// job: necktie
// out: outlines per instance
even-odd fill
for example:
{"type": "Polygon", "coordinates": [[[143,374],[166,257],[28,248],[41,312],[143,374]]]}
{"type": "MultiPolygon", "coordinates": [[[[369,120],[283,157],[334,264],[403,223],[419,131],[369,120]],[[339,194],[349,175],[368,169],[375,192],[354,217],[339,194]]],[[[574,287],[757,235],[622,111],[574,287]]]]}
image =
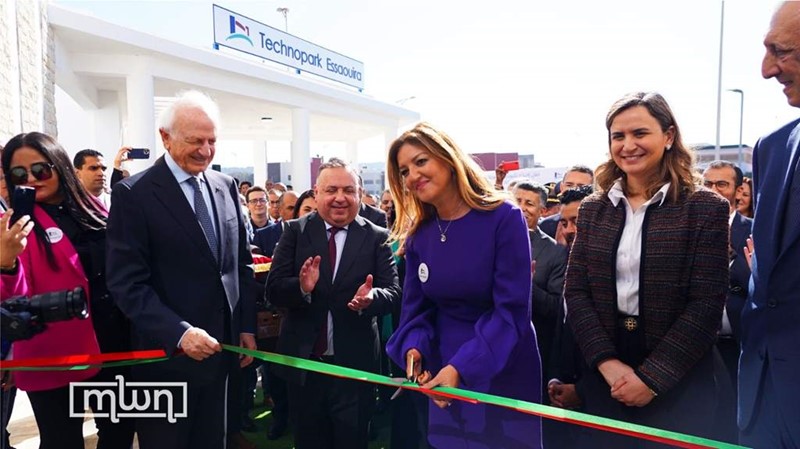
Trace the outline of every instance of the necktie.
{"type": "MultiPolygon", "coordinates": [[[[328,350],[328,315],[327,312],[320,331],[311,354],[315,356],[321,356],[328,350]]],[[[328,245],[330,264],[332,276],[335,271],[337,250],[335,239],[335,235],[343,228],[334,227],[330,227],[330,235],[328,245]]]]}
{"type": "Polygon", "coordinates": [[[214,229],[212,219],[202,195],[197,177],[189,177],[189,182],[193,189],[194,193],[194,208],[196,217],[202,228],[206,237],[208,244],[215,259],[218,261],[218,241],[214,229]]]}

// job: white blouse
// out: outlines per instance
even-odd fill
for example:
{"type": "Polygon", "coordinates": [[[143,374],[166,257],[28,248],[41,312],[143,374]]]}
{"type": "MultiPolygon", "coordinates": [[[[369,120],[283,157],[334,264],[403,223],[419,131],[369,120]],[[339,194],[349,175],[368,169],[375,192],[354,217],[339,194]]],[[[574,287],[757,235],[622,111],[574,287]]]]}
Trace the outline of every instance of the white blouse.
{"type": "Polygon", "coordinates": [[[616,208],[620,201],[624,201],[626,212],[625,223],[617,250],[616,269],[617,306],[620,313],[635,316],[639,316],[639,288],[643,223],[647,208],[653,203],[663,204],[670,186],[669,182],[664,185],[647,201],[634,211],[631,206],[623,191],[621,181],[617,180],[608,193],[609,199],[616,208]]]}

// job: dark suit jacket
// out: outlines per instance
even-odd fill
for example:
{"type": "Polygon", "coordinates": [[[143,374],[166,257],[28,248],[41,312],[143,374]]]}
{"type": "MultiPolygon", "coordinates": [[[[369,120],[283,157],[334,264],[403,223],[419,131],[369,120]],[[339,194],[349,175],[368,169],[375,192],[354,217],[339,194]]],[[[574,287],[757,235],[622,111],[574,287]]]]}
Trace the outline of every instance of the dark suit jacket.
{"type": "MultiPolygon", "coordinates": [[[[753,229],[755,254],[752,260],[752,277],[749,287],[749,293],[742,315],[742,350],[739,379],[739,427],[743,429],[749,425],[763,384],[763,376],[770,374],[775,390],[779,392],[773,399],[786,424],[800,422],[800,390],[797,386],[797,374],[800,369],[800,325],[800,277],[797,272],[800,265],[800,225],[785,220],[786,205],[791,196],[796,202],[800,191],[791,189],[792,175],[798,178],[798,161],[800,157],[800,118],[759,140],[754,149],[753,166],[754,170],[753,197],[757,199],[753,229]],[[780,236],[784,232],[789,232],[783,243],[780,236]]],[[[796,428],[791,432],[797,436],[796,428]]]]}
{"type": "MultiPolygon", "coordinates": [[[[556,330],[558,317],[562,299],[565,272],[567,260],[567,249],[559,245],[553,239],[537,228],[535,231],[530,231],[531,250],[532,258],[536,263],[532,286],[532,320],[536,331],[541,359],[546,364],[550,359],[550,351],[552,347],[556,330]]],[[[547,369],[543,366],[544,378],[549,374],[547,369]]]]}
{"type": "Polygon", "coordinates": [[[731,226],[730,237],[731,246],[734,253],[734,257],[730,269],[730,282],[726,305],[726,312],[732,328],[733,334],[738,342],[741,338],[741,313],[747,296],[748,286],[751,274],[744,255],[744,249],[746,245],[746,241],[752,231],[752,219],[744,216],[736,212],[731,226]]]}
{"type": "Polygon", "coordinates": [[[375,224],[385,229],[388,228],[387,220],[386,215],[382,210],[376,207],[361,203],[359,212],[359,216],[363,217],[375,224]]]}
{"type": "MultiPolygon", "coordinates": [[[[216,261],[191,206],[162,157],[148,170],[119,182],[113,189],[112,206],[107,233],[107,270],[108,286],[119,307],[129,318],[134,326],[133,345],[135,349],[160,348],[173,354],[184,332],[191,326],[202,328],[218,341],[238,344],[240,332],[255,332],[255,306],[252,296],[245,293],[247,283],[254,282],[246,234],[235,182],[229,176],[210,170],[204,173],[211,193],[220,245],[220,263],[216,261]]],[[[134,367],[138,377],[159,380],[189,380],[199,384],[218,380],[223,357],[218,354],[200,363],[187,357],[177,357],[168,361],[134,367]]]]}
{"type": "Polygon", "coordinates": [[[555,239],[558,224],[562,214],[558,213],[547,217],[541,220],[538,226],[538,230],[539,229],[552,238],[555,239]]]}
{"type": "MultiPolygon", "coordinates": [[[[329,311],[333,321],[333,342],[336,364],[358,369],[376,372],[379,352],[379,337],[376,318],[392,312],[393,303],[400,298],[397,272],[390,247],[386,244],[388,232],[358,215],[349,226],[335,281],[332,281],[325,222],[316,212],[289,222],[276,249],[266,288],[267,299],[274,305],[288,308],[288,314],[283,321],[277,352],[293,356],[308,358],[329,311]],[[320,277],[312,293],[310,304],[301,294],[299,276],[300,269],[306,258],[321,255],[320,277]],[[372,304],[360,314],[347,308],[347,304],[354,296],[356,291],[365,281],[368,274],[373,274],[374,298],[372,304]]],[[[305,379],[305,372],[277,366],[274,371],[289,381],[302,384],[305,379]]]]}
{"type": "Polygon", "coordinates": [[[112,189],[117,183],[123,179],[124,179],[124,175],[122,171],[116,168],[112,168],[112,173],[109,185],[112,189]]]}
{"type": "Polygon", "coordinates": [[[282,220],[264,227],[256,230],[252,243],[260,248],[264,256],[272,257],[276,246],[279,241],[283,231],[283,224],[282,220]]]}

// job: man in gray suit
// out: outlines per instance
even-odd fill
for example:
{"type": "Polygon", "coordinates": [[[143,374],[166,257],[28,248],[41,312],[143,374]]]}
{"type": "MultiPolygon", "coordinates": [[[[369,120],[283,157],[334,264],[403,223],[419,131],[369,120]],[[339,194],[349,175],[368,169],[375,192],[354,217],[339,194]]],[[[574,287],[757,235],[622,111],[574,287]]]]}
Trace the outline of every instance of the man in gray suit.
{"type": "Polygon", "coordinates": [[[534,268],[532,288],[533,322],[536,332],[542,363],[544,380],[549,379],[548,367],[555,331],[558,324],[558,312],[561,305],[567,256],[566,248],[557,244],[555,240],[538,228],[538,222],[548,196],[548,191],[537,183],[525,181],[517,183],[513,193],[523,213],[529,228],[531,251],[534,268]]]}

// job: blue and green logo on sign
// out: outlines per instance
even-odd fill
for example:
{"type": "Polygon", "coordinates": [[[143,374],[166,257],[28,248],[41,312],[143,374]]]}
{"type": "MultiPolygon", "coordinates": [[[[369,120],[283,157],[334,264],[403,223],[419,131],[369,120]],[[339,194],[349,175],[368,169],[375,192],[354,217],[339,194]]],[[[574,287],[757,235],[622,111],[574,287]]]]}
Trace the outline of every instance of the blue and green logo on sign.
{"type": "Polygon", "coordinates": [[[244,25],[240,22],[236,20],[235,16],[231,15],[229,16],[230,30],[230,34],[225,40],[230,40],[239,39],[248,42],[250,46],[255,46],[249,36],[249,27],[244,25]]]}

